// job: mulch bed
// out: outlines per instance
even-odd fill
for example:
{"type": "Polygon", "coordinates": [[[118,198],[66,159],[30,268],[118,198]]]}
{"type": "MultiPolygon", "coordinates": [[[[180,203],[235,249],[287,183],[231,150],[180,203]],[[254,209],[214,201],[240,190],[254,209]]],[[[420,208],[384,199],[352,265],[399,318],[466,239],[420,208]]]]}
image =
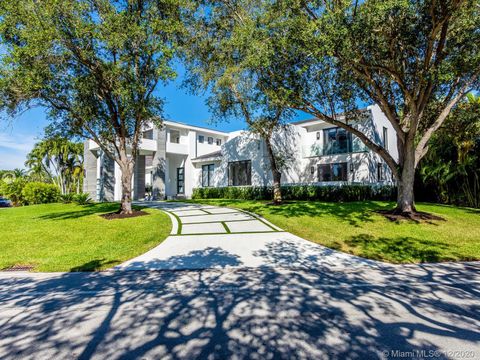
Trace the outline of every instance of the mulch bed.
{"type": "Polygon", "coordinates": [[[141,210],[133,210],[132,214],[124,214],[117,212],[109,213],[100,215],[98,215],[107,220],[122,219],[135,217],[149,215],[151,214],[141,210]]]}
{"type": "Polygon", "coordinates": [[[445,219],[436,215],[424,212],[406,213],[400,213],[390,210],[378,210],[374,212],[382,215],[391,221],[410,220],[418,222],[442,221],[445,221],[445,219]]]}
{"type": "Polygon", "coordinates": [[[1,271],[30,271],[34,269],[34,266],[32,265],[28,265],[16,264],[12,266],[7,268],[2,269],[1,271]]]}

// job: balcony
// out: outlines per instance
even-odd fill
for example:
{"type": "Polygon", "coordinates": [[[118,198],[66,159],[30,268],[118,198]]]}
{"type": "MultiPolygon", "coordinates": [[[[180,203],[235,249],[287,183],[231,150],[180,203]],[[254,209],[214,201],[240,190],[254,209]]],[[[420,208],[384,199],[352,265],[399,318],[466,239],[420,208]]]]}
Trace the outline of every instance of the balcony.
{"type": "Polygon", "coordinates": [[[169,142],[167,142],[166,145],[166,152],[169,153],[174,154],[187,155],[189,154],[188,150],[188,146],[185,144],[169,142]]]}

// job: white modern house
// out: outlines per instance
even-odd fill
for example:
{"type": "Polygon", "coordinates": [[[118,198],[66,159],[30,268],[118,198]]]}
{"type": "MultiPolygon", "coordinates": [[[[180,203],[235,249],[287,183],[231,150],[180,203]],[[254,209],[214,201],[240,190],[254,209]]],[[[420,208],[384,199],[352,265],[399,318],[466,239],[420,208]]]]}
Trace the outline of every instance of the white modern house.
{"type": "MultiPolygon", "coordinates": [[[[147,196],[146,187],[154,199],[191,197],[194,187],[250,186],[267,186],[273,184],[264,142],[247,131],[224,132],[165,120],[162,128],[152,127],[145,129],[133,177],[133,199],[143,199],[147,196]]],[[[367,149],[359,139],[344,130],[317,119],[291,123],[275,134],[275,151],[283,156],[282,184],[342,185],[347,183],[374,184],[392,184],[393,180],[389,168],[378,155],[367,149]]],[[[85,144],[85,168],[84,191],[98,201],[115,201],[121,198],[120,170],[117,164],[102,153],[98,145],[88,140],[85,144]]],[[[396,136],[390,123],[377,105],[373,105],[361,111],[361,116],[351,124],[366,133],[376,143],[386,148],[394,158],[398,158],[396,136]]]]}

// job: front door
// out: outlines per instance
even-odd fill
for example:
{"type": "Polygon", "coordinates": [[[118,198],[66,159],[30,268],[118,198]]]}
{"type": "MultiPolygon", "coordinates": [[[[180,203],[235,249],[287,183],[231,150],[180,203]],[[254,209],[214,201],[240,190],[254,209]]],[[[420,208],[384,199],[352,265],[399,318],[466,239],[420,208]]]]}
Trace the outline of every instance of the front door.
{"type": "Polygon", "coordinates": [[[179,167],[181,168],[177,168],[177,194],[184,194],[184,167],[179,167]]]}

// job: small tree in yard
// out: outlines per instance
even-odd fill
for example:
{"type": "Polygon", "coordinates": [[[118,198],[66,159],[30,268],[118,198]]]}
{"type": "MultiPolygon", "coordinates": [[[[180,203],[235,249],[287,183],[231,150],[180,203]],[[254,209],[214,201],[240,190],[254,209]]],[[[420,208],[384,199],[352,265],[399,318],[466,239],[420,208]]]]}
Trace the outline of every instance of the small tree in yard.
{"type": "Polygon", "coordinates": [[[261,63],[262,57],[256,52],[262,48],[252,37],[254,26],[249,15],[259,4],[255,1],[224,2],[210,1],[205,1],[205,11],[198,16],[191,30],[193,35],[186,52],[189,63],[190,77],[188,83],[193,90],[198,91],[210,90],[209,105],[217,119],[244,119],[251,133],[258,136],[265,143],[273,182],[273,203],[278,204],[282,203],[281,184],[281,172],[288,154],[286,147],[281,148],[281,144],[275,144],[275,133],[286,126],[286,121],[294,115],[291,109],[274,102],[275,98],[271,97],[262,84],[268,72],[261,63]]]}
{"type": "Polygon", "coordinates": [[[225,24],[245,24],[256,61],[247,66],[256,70],[262,65],[261,87],[274,103],[303,111],[329,123],[347,130],[359,138],[367,147],[380,155],[390,168],[398,184],[397,208],[393,212],[409,216],[415,213],[413,190],[415,169],[428,150],[429,140],[464,96],[473,89],[478,88],[480,67],[480,8],[475,0],[420,0],[371,0],[363,1],[341,0],[307,1],[290,0],[278,1],[256,0],[257,6],[248,8],[246,12],[231,11],[236,1],[217,2],[221,8],[225,24]],[[380,144],[356,127],[350,120],[355,118],[357,103],[378,103],[396,133],[399,156],[398,161],[380,144]],[[346,112],[346,121],[339,118],[338,112],[346,112]]]}
{"type": "Polygon", "coordinates": [[[122,192],[121,213],[131,213],[131,185],[134,166],[145,124],[153,119],[160,126],[163,103],[155,92],[158,82],[171,80],[175,75],[171,62],[174,58],[183,32],[184,0],[81,0],[45,1],[26,0],[22,1],[2,1],[0,5],[0,37],[6,52],[2,56],[0,66],[0,108],[9,110],[9,116],[37,105],[46,107],[58,131],[94,140],[105,154],[117,162],[122,172],[122,192]]]}

